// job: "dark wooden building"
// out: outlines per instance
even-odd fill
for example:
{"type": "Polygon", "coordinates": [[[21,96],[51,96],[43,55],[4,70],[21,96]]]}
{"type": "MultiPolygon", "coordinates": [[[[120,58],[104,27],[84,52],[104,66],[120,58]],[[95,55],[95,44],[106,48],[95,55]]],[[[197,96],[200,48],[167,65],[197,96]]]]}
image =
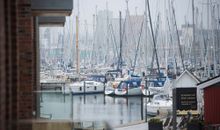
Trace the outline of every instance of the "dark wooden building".
{"type": "Polygon", "coordinates": [[[220,124],[220,76],[218,76],[211,79],[209,79],[198,84],[198,88],[203,90],[204,96],[204,116],[205,124],[208,125],[220,124]]]}

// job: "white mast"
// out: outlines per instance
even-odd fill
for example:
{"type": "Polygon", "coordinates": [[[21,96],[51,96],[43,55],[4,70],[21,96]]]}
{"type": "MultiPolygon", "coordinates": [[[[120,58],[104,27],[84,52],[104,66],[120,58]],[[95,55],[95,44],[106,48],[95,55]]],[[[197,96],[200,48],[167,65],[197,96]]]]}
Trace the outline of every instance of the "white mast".
{"type": "Polygon", "coordinates": [[[91,66],[89,67],[93,68],[94,61],[95,53],[94,48],[95,50],[95,27],[96,17],[94,13],[93,15],[93,36],[92,47],[92,51],[90,57],[90,64],[91,66]]]}
{"type": "Polygon", "coordinates": [[[215,19],[215,4],[212,9],[212,46],[211,50],[212,48],[213,58],[213,62],[214,76],[217,76],[216,65],[216,53],[215,48],[216,50],[215,41],[215,31],[214,31],[216,26],[214,25],[216,24],[215,19]]]}
{"type": "Polygon", "coordinates": [[[76,64],[77,74],[80,74],[80,70],[79,65],[80,64],[79,61],[79,37],[78,32],[79,30],[78,26],[79,22],[78,16],[76,16],[76,64]]]}
{"type": "Polygon", "coordinates": [[[148,60],[148,44],[147,39],[148,37],[147,32],[148,28],[147,15],[147,0],[145,0],[145,13],[144,11],[145,15],[144,14],[145,18],[145,52],[144,50],[145,54],[145,58],[146,56],[145,60],[145,64],[146,68],[145,68],[147,72],[148,60]]]}
{"type": "MultiPolygon", "coordinates": [[[[209,61],[210,56],[210,52],[209,39],[209,33],[207,33],[207,54],[208,68],[208,75],[206,76],[210,77],[210,66],[211,68],[210,63],[210,59],[209,61]]],[[[207,0],[207,31],[209,31],[209,3],[210,5],[209,1],[210,0],[207,0]]]]}
{"type": "MultiPolygon", "coordinates": [[[[192,0],[192,19],[193,33],[193,37],[192,46],[194,54],[193,56],[194,62],[195,71],[197,67],[196,66],[196,60],[197,62],[196,57],[196,53],[197,55],[196,51],[195,38],[195,25],[194,12],[195,12],[194,9],[194,0],[192,0]]],[[[193,64],[192,62],[191,64],[193,64]]]]}
{"type": "MultiPolygon", "coordinates": [[[[220,1],[217,6],[218,9],[217,10],[218,14],[217,19],[218,17],[217,24],[217,42],[218,40],[217,45],[219,45],[220,45],[220,41],[219,36],[220,38],[219,34],[220,26],[220,9],[219,5],[220,7],[219,3],[220,5],[220,1]]],[[[219,46],[218,47],[217,49],[216,53],[217,51],[217,56],[220,56],[219,54],[220,54],[218,51],[220,49],[219,46]]],[[[219,64],[219,60],[218,58],[218,62],[219,64]]],[[[217,68],[218,70],[219,72],[219,68],[217,68]]]]}
{"type": "Polygon", "coordinates": [[[79,0],[78,1],[78,16],[76,16],[76,69],[78,76],[80,73],[80,64],[79,49],[79,13],[80,15],[79,10],[79,0]]]}
{"type": "Polygon", "coordinates": [[[107,36],[106,34],[106,41],[107,39],[106,44],[107,44],[106,47],[107,47],[105,52],[107,53],[105,53],[106,57],[104,57],[105,61],[105,63],[107,63],[107,59],[108,55],[111,55],[109,54],[108,54],[110,50],[109,41],[109,13],[108,6],[108,2],[106,2],[106,17],[107,15],[106,27],[107,31],[106,29],[107,33],[106,32],[107,36]]]}

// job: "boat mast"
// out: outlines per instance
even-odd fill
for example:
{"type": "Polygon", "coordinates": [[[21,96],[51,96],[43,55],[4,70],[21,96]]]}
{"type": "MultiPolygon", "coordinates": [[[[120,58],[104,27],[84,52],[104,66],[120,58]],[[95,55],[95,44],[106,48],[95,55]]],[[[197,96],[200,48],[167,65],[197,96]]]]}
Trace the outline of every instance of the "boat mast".
{"type": "Polygon", "coordinates": [[[78,1],[78,16],[76,16],[76,65],[77,73],[79,76],[80,71],[79,64],[80,64],[79,55],[79,0],[78,1]]]}
{"type": "MultiPolygon", "coordinates": [[[[208,68],[208,75],[206,76],[210,77],[210,69],[211,65],[210,64],[210,60],[208,60],[210,57],[210,53],[209,40],[209,33],[207,33],[207,52],[208,50],[207,54],[208,68]]],[[[209,31],[209,3],[210,5],[209,1],[210,0],[207,0],[207,31],[209,31]]]]}
{"type": "Polygon", "coordinates": [[[134,60],[133,71],[134,73],[135,70],[137,59],[138,54],[140,46],[140,42],[142,34],[143,27],[144,21],[142,21],[140,33],[139,34],[138,43],[136,48],[134,60]]]}
{"type": "MultiPolygon", "coordinates": [[[[156,29],[155,34],[155,39],[154,37],[155,41],[155,45],[157,42],[158,34],[159,26],[160,14],[157,15],[156,29]]],[[[153,54],[151,62],[151,68],[153,68],[153,66],[155,55],[157,53],[153,52],[153,54]]],[[[151,70],[150,75],[152,72],[151,70]]]]}
{"type": "Polygon", "coordinates": [[[154,46],[154,51],[156,58],[157,67],[158,71],[158,74],[160,74],[160,71],[158,58],[156,46],[155,39],[154,35],[152,22],[151,17],[150,8],[149,4],[149,0],[147,0],[148,10],[149,17],[151,30],[152,37],[154,46]]]}
{"type": "Polygon", "coordinates": [[[174,22],[176,30],[177,37],[178,43],[179,52],[182,64],[183,70],[185,70],[184,62],[183,59],[181,47],[180,43],[179,34],[178,32],[176,20],[175,13],[173,5],[172,6],[173,16],[174,18],[174,22]]]}
{"type": "MultiPolygon", "coordinates": [[[[167,15],[167,21],[168,27],[170,38],[170,44],[173,45],[173,40],[171,32],[171,29],[168,17],[167,15]]],[[[176,63],[176,56],[174,54],[174,59],[175,63],[176,63]]],[[[177,70],[177,65],[175,64],[175,70],[177,70]]],[[[175,71],[176,76],[177,74],[177,72],[175,71]]]]}
{"type": "MultiPolygon", "coordinates": [[[[168,18],[168,22],[170,22],[169,24],[171,25],[167,25],[170,27],[170,35],[172,36],[174,32],[173,31],[173,27],[171,32],[171,27],[173,26],[169,26],[174,24],[174,22],[173,18],[174,20],[173,16],[174,17],[172,13],[172,1],[170,1],[172,0],[168,1],[168,10],[170,18],[170,21],[169,20],[168,18]]],[[[175,67],[174,68],[174,72],[176,76],[177,74],[177,69],[176,54],[176,50],[174,42],[174,40],[170,46],[172,47],[171,50],[172,53],[171,54],[172,57],[173,55],[172,62],[175,67]]]]}
{"type": "Polygon", "coordinates": [[[120,46],[119,50],[120,48],[119,53],[118,65],[117,70],[121,70],[122,68],[122,34],[121,21],[122,17],[121,19],[121,11],[119,11],[119,26],[120,40],[120,46]]]}
{"type": "Polygon", "coordinates": [[[117,59],[119,56],[118,52],[119,53],[118,51],[117,44],[114,31],[112,24],[110,24],[109,26],[110,28],[112,38],[111,36],[113,44],[114,47],[112,48],[115,50],[114,53],[114,60],[115,58],[117,62],[117,59]]]}
{"type": "Polygon", "coordinates": [[[148,35],[147,34],[148,25],[147,22],[147,0],[145,0],[145,13],[144,11],[145,15],[145,58],[146,56],[145,61],[146,70],[147,72],[148,59],[147,61],[148,53],[147,40],[148,35]]]}
{"type": "Polygon", "coordinates": [[[77,71],[77,73],[78,75],[80,70],[79,69],[79,37],[78,32],[79,30],[78,25],[79,23],[78,16],[76,16],[76,65],[77,69],[76,67],[77,71]]]}
{"type": "MultiPolygon", "coordinates": [[[[220,2],[217,6],[217,13],[218,11],[217,20],[217,45],[220,45],[220,39],[219,41],[220,34],[219,36],[220,24],[220,7],[219,9],[220,4],[219,6],[220,2]]],[[[217,50],[217,56],[219,56],[219,52],[217,50]]],[[[218,61],[215,62],[219,63],[219,58],[218,61]]],[[[218,48],[217,49],[219,50],[219,46],[217,46],[218,48]]],[[[217,68],[218,70],[219,72],[219,68],[217,68]]]]}
{"type": "Polygon", "coordinates": [[[95,43],[95,17],[96,17],[94,13],[93,16],[93,31],[92,29],[93,33],[93,38],[92,45],[92,49],[90,57],[90,64],[91,66],[89,67],[93,68],[94,61],[93,63],[94,58],[93,58],[95,55],[94,49],[95,43]]]}
{"type": "Polygon", "coordinates": [[[201,32],[203,43],[203,45],[201,51],[201,55],[203,56],[202,60],[203,58],[203,63],[202,64],[204,68],[204,70],[201,78],[204,78],[206,76],[207,68],[206,66],[207,62],[207,57],[206,59],[207,55],[207,41],[204,35],[203,19],[203,13],[201,13],[201,32]]]}
{"type": "MultiPolygon", "coordinates": [[[[195,38],[195,26],[194,13],[195,12],[194,9],[194,0],[192,0],[192,19],[193,33],[193,37],[192,41],[193,39],[192,44],[194,55],[193,60],[194,58],[194,63],[195,71],[197,67],[196,66],[196,51],[195,38]]],[[[192,62],[192,64],[193,64],[193,63],[192,62]]]]}
{"type": "Polygon", "coordinates": [[[108,2],[106,2],[106,17],[107,15],[106,27],[107,31],[106,29],[107,33],[106,38],[107,42],[106,40],[107,43],[106,48],[107,46],[106,50],[107,48],[106,53],[107,51],[106,56],[104,59],[105,59],[105,63],[107,63],[107,55],[109,55],[110,46],[109,45],[109,13],[108,6],[108,2]]]}
{"type": "MultiPolygon", "coordinates": [[[[85,22],[85,33],[86,37],[85,35],[85,41],[84,43],[87,47],[88,43],[88,25],[87,20],[83,21],[85,22]]],[[[85,65],[89,62],[86,62],[90,60],[89,59],[88,53],[86,50],[86,55],[85,53],[83,60],[84,58],[84,66],[87,66],[85,65]]]]}
{"type": "Polygon", "coordinates": [[[213,58],[213,62],[214,76],[217,76],[216,65],[216,53],[215,48],[216,50],[215,41],[215,31],[214,31],[216,26],[214,25],[216,24],[215,21],[215,6],[213,6],[212,11],[212,39],[213,37],[212,42],[212,48],[213,58]]]}

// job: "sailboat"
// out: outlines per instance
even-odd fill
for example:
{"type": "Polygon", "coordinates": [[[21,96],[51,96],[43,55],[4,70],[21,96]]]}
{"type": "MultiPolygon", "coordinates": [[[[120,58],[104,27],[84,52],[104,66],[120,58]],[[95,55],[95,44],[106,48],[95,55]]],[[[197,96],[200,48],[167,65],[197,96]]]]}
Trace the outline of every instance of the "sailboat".
{"type": "Polygon", "coordinates": [[[115,94],[119,96],[129,96],[142,95],[142,90],[144,87],[144,85],[140,82],[142,81],[140,77],[131,77],[126,80],[122,81],[121,81],[117,88],[115,90],[115,94]]]}
{"type": "Polygon", "coordinates": [[[115,95],[115,89],[117,88],[121,81],[124,81],[128,78],[115,78],[115,80],[107,82],[105,90],[105,95],[110,95],[111,96],[115,95]]]}

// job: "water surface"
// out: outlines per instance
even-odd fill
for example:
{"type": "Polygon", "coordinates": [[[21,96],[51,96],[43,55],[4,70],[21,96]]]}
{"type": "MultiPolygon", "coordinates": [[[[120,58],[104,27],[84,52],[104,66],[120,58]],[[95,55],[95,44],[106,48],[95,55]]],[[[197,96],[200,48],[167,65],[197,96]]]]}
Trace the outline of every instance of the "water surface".
{"type": "Polygon", "coordinates": [[[54,119],[71,119],[74,121],[105,121],[112,126],[117,126],[121,124],[124,124],[136,121],[139,121],[144,119],[145,111],[144,102],[148,100],[147,99],[146,97],[115,97],[105,96],[104,94],[76,95],[63,95],[62,93],[58,93],[54,92],[53,93],[43,92],[40,97],[40,112],[42,117],[51,117],[52,121],[54,119]]]}

